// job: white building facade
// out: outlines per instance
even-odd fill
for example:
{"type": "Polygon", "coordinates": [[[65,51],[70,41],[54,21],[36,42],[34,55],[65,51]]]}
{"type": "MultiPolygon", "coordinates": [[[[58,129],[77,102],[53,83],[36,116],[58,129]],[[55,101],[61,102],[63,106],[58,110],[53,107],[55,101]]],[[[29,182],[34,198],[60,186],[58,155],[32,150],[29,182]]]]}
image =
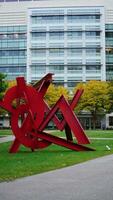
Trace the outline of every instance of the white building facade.
{"type": "MultiPolygon", "coordinates": [[[[79,82],[85,82],[93,79],[103,81],[113,80],[113,0],[90,0],[92,1],[84,0],[33,0],[0,0],[0,72],[7,73],[7,79],[14,79],[18,76],[25,76],[28,83],[40,79],[48,72],[54,73],[54,84],[63,85],[71,89],[79,82]]],[[[91,117],[84,116],[85,128],[91,128],[91,117]]],[[[110,114],[110,121],[107,115],[106,127],[110,128],[112,126],[113,114],[110,114]]]]}
{"type": "Polygon", "coordinates": [[[74,86],[77,82],[85,82],[92,79],[101,80],[106,80],[105,59],[105,34],[104,11],[103,7],[66,7],[64,8],[53,8],[29,9],[28,20],[28,38],[27,53],[28,57],[27,70],[27,77],[28,81],[36,80],[46,73],[51,72],[55,74],[54,78],[56,83],[64,85],[70,87],[74,86]]]}
{"type": "Polygon", "coordinates": [[[70,88],[74,87],[77,83],[82,81],[85,82],[89,80],[108,80],[112,79],[113,75],[113,11],[112,7],[113,3],[111,0],[106,1],[104,0],[92,1],[90,2],[86,0],[67,1],[59,0],[57,2],[53,0],[39,1],[29,1],[5,0],[7,1],[0,0],[0,72],[6,73],[8,79],[13,79],[18,76],[25,76],[28,83],[39,79],[48,72],[54,73],[54,83],[59,85],[60,84],[70,88]]]}

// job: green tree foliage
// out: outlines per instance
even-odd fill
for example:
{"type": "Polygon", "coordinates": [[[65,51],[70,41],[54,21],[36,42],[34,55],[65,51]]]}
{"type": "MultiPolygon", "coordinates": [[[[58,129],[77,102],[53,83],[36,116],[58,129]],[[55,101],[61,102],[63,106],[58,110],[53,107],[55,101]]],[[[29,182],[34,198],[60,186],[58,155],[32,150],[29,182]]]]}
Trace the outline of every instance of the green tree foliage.
{"type": "Polygon", "coordinates": [[[5,91],[6,91],[6,90],[8,86],[8,85],[5,79],[6,77],[6,75],[2,73],[0,73],[0,98],[1,100],[3,96],[5,91]]]}
{"type": "MultiPolygon", "coordinates": [[[[0,99],[1,101],[3,97],[6,90],[8,86],[6,79],[5,81],[6,75],[2,73],[0,73],[0,99]]],[[[0,114],[3,114],[1,115],[8,113],[6,111],[1,108],[0,109],[0,114]]]]}
{"type": "Polygon", "coordinates": [[[76,88],[74,90],[80,89],[80,88],[84,90],[84,92],[81,98],[81,99],[78,104],[77,108],[77,112],[79,112],[83,110],[88,111],[91,113],[93,121],[93,127],[95,130],[95,125],[96,121],[98,118],[98,116],[104,115],[110,108],[109,94],[108,83],[106,82],[93,80],[86,83],[82,83],[78,84],[76,88]]]}
{"type": "Polygon", "coordinates": [[[53,106],[57,101],[60,97],[62,95],[64,95],[67,100],[69,96],[68,90],[62,86],[56,86],[52,84],[51,84],[48,89],[46,94],[45,97],[46,100],[49,105],[49,106],[53,106]]]}

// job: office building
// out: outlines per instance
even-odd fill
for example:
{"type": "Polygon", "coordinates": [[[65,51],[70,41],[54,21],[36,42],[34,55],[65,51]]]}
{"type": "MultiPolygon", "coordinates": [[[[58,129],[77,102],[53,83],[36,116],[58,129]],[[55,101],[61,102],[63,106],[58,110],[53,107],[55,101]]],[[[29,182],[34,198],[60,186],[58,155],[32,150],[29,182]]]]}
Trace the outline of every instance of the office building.
{"type": "Polygon", "coordinates": [[[113,10],[111,5],[113,4],[111,0],[106,1],[104,0],[95,1],[93,0],[90,2],[86,0],[57,1],[51,0],[29,1],[5,0],[7,1],[0,0],[0,8],[1,6],[0,15],[0,72],[6,73],[8,79],[13,79],[18,76],[25,76],[28,82],[39,80],[44,75],[49,72],[55,73],[54,80],[55,84],[60,84],[71,88],[79,82],[84,81],[84,82],[92,79],[101,80],[111,80],[113,75],[113,10]]]}
{"type": "MultiPolygon", "coordinates": [[[[39,79],[49,72],[54,73],[54,83],[57,85],[63,85],[69,88],[73,88],[77,83],[82,81],[85,82],[94,79],[103,81],[113,80],[113,0],[90,0],[92,1],[84,0],[57,0],[59,1],[51,0],[0,0],[0,72],[6,73],[9,80],[15,79],[18,76],[25,76],[28,83],[39,79]]],[[[90,124],[85,118],[86,124],[90,124]]]]}

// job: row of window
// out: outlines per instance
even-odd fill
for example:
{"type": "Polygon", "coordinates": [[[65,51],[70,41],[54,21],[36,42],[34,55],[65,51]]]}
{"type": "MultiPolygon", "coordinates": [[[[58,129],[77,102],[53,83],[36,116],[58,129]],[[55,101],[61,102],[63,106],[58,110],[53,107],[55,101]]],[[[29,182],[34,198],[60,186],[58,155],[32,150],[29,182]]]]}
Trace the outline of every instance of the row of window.
{"type": "Polygon", "coordinates": [[[22,26],[18,25],[19,26],[14,25],[16,26],[0,26],[0,32],[18,32],[16,33],[21,32],[26,32],[27,30],[27,26],[21,25],[22,26]]]}
{"type": "Polygon", "coordinates": [[[14,65],[21,64],[26,64],[26,59],[24,58],[0,58],[0,66],[3,65],[7,65],[5,64],[9,65],[13,65],[16,64],[14,65]]]}
{"type": "Polygon", "coordinates": [[[112,71],[113,71],[113,64],[111,65],[106,65],[106,70],[107,72],[112,71]]]}
{"type": "MultiPolygon", "coordinates": [[[[68,14],[67,19],[71,20],[79,20],[77,19],[82,20],[88,20],[89,23],[89,20],[96,20],[100,19],[100,15],[77,15],[79,16],[75,15],[71,15],[69,16],[68,14]]],[[[75,22],[76,22],[77,21],[75,21],[75,22]]]]}
{"type": "Polygon", "coordinates": [[[106,32],[105,36],[107,37],[105,38],[112,38],[113,40],[113,32],[106,32]]]}
{"type": "MultiPolygon", "coordinates": [[[[58,49],[53,48],[55,49],[49,49],[49,56],[63,56],[65,51],[66,53],[67,51],[67,55],[70,56],[77,55],[81,55],[82,57],[82,49],[73,49],[75,48],[69,49],[65,49],[65,50],[61,48],[61,49],[56,48],[58,49]]],[[[32,57],[35,57],[46,56],[46,49],[36,49],[32,50],[32,57]]],[[[95,56],[100,54],[101,50],[99,49],[87,49],[85,50],[86,52],[87,57],[89,55],[93,55],[95,56]]]]}
{"type": "MultiPolygon", "coordinates": [[[[61,40],[59,39],[64,39],[64,33],[63,31],[55,31],[53,32],[49,32],[49,39],[56,39],[61,40]]],[[[82,32],[78,31],[69,31],[65,33],[66,34],[68,38],[66,39],[71,39],[78,38],[76,39],[82,38],[82,32]]],[[[48,33],[44,32],[39,33],[41,32],[36,32],[32,33],[32,40],[41,40],[39,39],[45,40],[47,35],[47,34],[48,33]]],[[[100,32],[98,31],[87,31],[85,32],[86,38],[92,37],[90,38],[95,37],[93,38],[98,37],[100,36],[100,32]]]]}
{"type": "MultiPolygon", "coordinates": [[[[81,8],[76,8],[72,7],[74,8],[65,8],[65,12],[66,10],[68,15],[78,14],[87,15],[85,14],[92,15],[92,14],[95,15],[93,14],[97,15],[95,14],[99,15],[100,13],[100,8],[89,8],[91,9],[87,8],[85,8],[79,7],[81,8]]],[[[54,15],[52,14],[57,15],[63,15],[64,13],[64,8],[57,9],[53,9],[53,8],[51,9],[40,9],[32,10],[32,16],[43,16],[54,15]]]]}
{"type": "Polygon", "coordinates": [[[107,65],[106,66],[106,78],[108,81],[113,79],[113,62],[111,63],[107,65]]]}
{"type": "Polygon", "coordinates": [[[113,47],[113,38],[106,38],[106,47],[113,47]]]}
{"type": "Polygon", "coordinates": [[[7,41],[0,41],[0,49],[3,48],[26,48],[27,46],[26,41],[11,41],[5,40],[7,41]]]}
{"type": "MultiPolygon", "coordinates": [[[[0,0],[0,2],[16,2],[21,1],[19,2],[24,1],[33,1],[31,0],[0,0]]],[[[38,0],[34,0],[36,1],[38,0]]]]}
{"type": "Polygon", "coordinates": [[[109,56],[107,56],[106,59],[106,63],[108,64],[111,63],[109,64],[113,63],[113,55],[109,56]]]}
{"type": "Polygon", "coordinates": [[[19,72],[24,73],[26,72],[26,67],[18,67],[20,66],[16,67],[17,66],[13,67],[0,67],[0,72],[9,73],[21,73],[19,72]]]}
{"type": "Polygon", "coordinates": [[[1,50],[0,53],[0,57],[5,57],[3,56],[7,57],[10,56],[8,57],[13,56],[26,56],[26,51],[22,50],[9,50],[11,51],[3,50],[5,51],[1,50]]]}
{"type": "Polygon", "coordinates": [[[54,48],[65,48],[63,49],[68,48],[77,48],[75,49],[84,48],[82,49],[87,48],[85,49],[89,48],[91,49],[91,48],[95,49],[93,48],[101,48],[101,44],[100,41],[94,41],[96,40],[91,41],[87,40],[89,41],[87,42],[88,41],[84,42],[84,46],[83,47],[83,42],[78,40],[74,41],[76,40],[72,41],[68,41],[66,45],[64,42],[65,41],[49,41],[51,42],[46,45],[46,42],[42,41],[44,42],[37,42],[39,41],[35,42],[37,41],[32,41],[30,47],[32,49],[46,49],[51,48],[49,49],[54,48]]]}
{"type": "MultiPolygon", "coordinates": [[[[32,15],[31,22],[33,24],[38,24],[36,23],[40,24],[45,23],[43,24],[52,23],[63,23],[64,21],[64,16],[60,15],[56,15],[51,16],[37,16],[33,17],[32,15]]],[[[67,23],[73,23],[73,22],[77,23],[78,22],[82,23],[83,21],[83,23],[88,21],[88,23],[91,22],[99,22],[100,20],[100,15],[77,15],[79,16],[75,15],[67,15],[67,23]]]]}
{"type": "MultiPolygon", "coordinates": [[[[112,60],[113,54],[113,24],[107,24],[105,25],[106,31],[105,35],[106,41],[106,48],[107,46],[106,51],[106,63],[107,63],[110,64],[108,63],[112,64],[113,62],[113,58],[112,60]]],[[[110,76],[109,77],[107,73],[107,80],[108,80],[110,76]]]]}
{"type": "Polygon", "coordinates": [[[0,34],[0,40],[6,39],[4,40],[8,39],[6,40],[14,39],[12,40],[19,39],[17,40],[22,39],[27,39],[27,34],[25,33],[13,33],[9,34],[0,34]]]}
{"type": "MultiPolygon", "coordinates": [[[[69,70],[82,70],[85,66],[86,70],[100,70],[101,68],[101,66],[99,65],[88,65],[84,66],[78,65],[79,66],[73,65],[34,65],[30,68],[32,69],[39,70],[37,69],[45,70],[46,68],[54,70],[59,70],[60,71],[64,70],[64,66],[65,67],[69,70]]],[[[113,66],[112,67],[113,69],[113,66]]]]}
{"type": "MultiPolygon", "coordinates": [[[[82,59],[83,58],[79,57],[75,56],[77,57],[74,57],[70,58],[72,57],[67,58],[67,64],[70,65],[81,65],[83,64],[82,59]]],[[[87,57],[86,60],[86,65],[100,65],[101,63],[101,58],[93,57],[87,57]]],[[[55,65],[56,64],[61,65],[59,64],[64,64],[64,58],[60,57],[61,58],[57,57],[59,58],[52,57],[54,58],[51,57],[49,60],[49,64],[55,65]]],[[[31,64],[32,62],[32,65],[36,64],[37,65],[43,65],[45,64],[46,66],[46,61],[45,56],[43,59],[43,57],[40,59],[32,59],[31,64]]]]}
{"type": "Polygon", "coordinates": [[[41,15],[47,16],[45,15],[49,16],[47,15],[54,15],[52,14],[56,15],[60,15],[64,14],[64,9],[65,9],[66,12],[67,10],[67,14],[70,15],[76,14],[87,15],[85,14],[92,15],[96,14],[99,15],[100,13],[100,8],[91,8],[91,6],[89,10],[89,8],[81,8],[83,7],[78,8],[77,6],[77,8],[71,7],[73,8],[61,8],[57,9],[59,8],[55,9],[54,8],[50,9],[36,9],[32,10],[32,16],[41,16],[39,15],[43,16],[41,15]]]}
{"type": "Polygon", "coordinates": [[[105,29],[110,31],[111,29],[113,32],[113,24],[106,24],[105,27],[105,29]]]}
{"type": "Polygon", "coordinates": [[[64,21],[64,16],[36,16],[38,17],[33,17],[31,18],[32,22],[32,24],[38,24],[36,23],[40,24],[44,24],[43,23],[45,24],[46,23],[54,23],[52,22],[57,23],[63,23],[64,21]]]}
{"type": "Polygon", "coordinates": [[[86,15],[84,14],[91,15],[98,14],[99,16],[100,12],[100,9],[98,8],[92,8],[88,9],[90,8],[85,8],[85,9],[81,7],[79,8],[74,9],[76,8],[68,8],[67,10],[67,14],[79,14],[86,15]]]}

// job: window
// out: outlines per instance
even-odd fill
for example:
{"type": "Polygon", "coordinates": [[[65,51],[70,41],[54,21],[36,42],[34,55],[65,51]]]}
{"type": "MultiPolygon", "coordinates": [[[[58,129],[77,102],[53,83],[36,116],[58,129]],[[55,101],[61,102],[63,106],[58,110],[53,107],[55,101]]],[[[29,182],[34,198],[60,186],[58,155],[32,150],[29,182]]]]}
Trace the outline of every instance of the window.
{"type": "Polygon", "coordinates": [[[46,71],[46,65],[35,65],[31,67],[31,70],[33,74],[45,73],[46,71]]]}
{"type": "Polygon", "coordinates": [[[32,50],[32,56],[34,57],[38,57],[43,56],[41,57],[46,56],[46,50],[44,49],[34,49],[36,50],[32,50]]]}
{"type": "Polygon", "coordinates": [[[39,32],[36,32],[32,33],[32,40],[45,40],[46,38],[46,33],[45,32],[41,32],[37,33],[39,32]]]}
{"type": "Polygon", "coordinates": [[[61,40],[64,39],[64,32],[50,32],[49,35],[49,39],[57,40],[61,40]]]}
{"type": "Polygon", "coordinates": [[[49,55],[52,56],[59,56],[57,57],[61,56],[64,56],[64,49],[50,49],[49,51],[49,55]]]}
{"type": "Polygon", "coordinates": [[[112,71],[113,71],[113,65],[107,65],[106,68],[107,72],[112,71]]]}
{"type": "Polygon", "coordinates": [[[7,72],[11,73],[15,72],[13,73],[21,73],[22,71],[22,73],[26,71],[25,67],[10,67],[6,68],[3,68],[7,70],[7,72]]]}
{"type": "Polygon", "coordinates": [[[101,66],[99,65],[88,65],[90,66],[86,66],[86,70],[101,70],[101,66]]]}
{"type": "Polygon", "coordinates": [[[75,66],[77,65],[73,66],[75,65],[71,65],[67,67],[69,73],[81,73],[82,69],[82,66],[75,66]]]}
{"type": "Polygon", "coordinates": [[[69,31],[71,32],[67,32],[68,39],[81,39],[82,37],[82,32],[77,31],[79,32],[75,31],[77,32],[73,31],[69,31]]]}
{"type": "Polygon", "coordinates": [[[16,0],[6,0],[6,2],[14,2],[18,0],[16,0]]]}
{"type": "Polygon", "coordinates": [[[89,56],[100,56],[100,54],[101,50],[99,49],[86,49],[86,55],[89,56]]]}
{"type": "Polygon", "coordinates": [[[109,126],[113,126],[113,116],[109,116],[109,126]]]}
{"type": "Polygon", "coordinates": [[[23,33],[27,32],[27,26],[22,25],[18,26],[20,25],[16,26],[1,26],[0,28],[0,32],[3,33],[15,33],[13,32],[18,33],[24,32],[23,33]]]}
{"type": "Polygon", "coordinates": [[[84,22],[82,23],[87,22],[89,23],[90,21],[91,23],[94,22],[98,22],[100,19],[100,15],[68,15],[68,17],[67,18],[69,23],[78,22],[82,22],[80,23],[84,22]]]}
{"type": "Polygon", "coordinates": [[[109,64],[113,64],[113,55],[108,55],[110,56],[106,56],[106,63],[109,64]]]}
{"type": "Polygon", "coordinates": [[[86,31],[85,35],[86,33],[86,37],[95,37],[100,36],[100,32],[98,31],[86,31]]]}
{"type": "Polygon", "coordinates": [[[12,51],[14,50],[7,51],[9,50],[1,50],[0,53],[0,57],[10,57],[11,55],[11,57],[15,56],[13,57],[18,56],[25,56],[26,55],[26,51],[20,50],[21,51],[17,50],[12,51]]]}
{"type": "Polygon", "coordinates": [[[106,37],[108,38],[112,38],[113,40],[113,32],[106,32],[106,37]]]}
{"type": "Polygon", "coordinates": [[[52,16],[38,16],[32,17],[32,23],[35,24],[50,24],[53,23],[51,24],[56,23],[62,23],[64,19],[64,16],[56,15],[57,16],[54,15],[52,16]]]}
{"type": "Polygon", "coordinates": [[[49,66],[49,71],[55,73],[64,73],[64,65],[52,65],[54,66],[50,65],[49,66]]]}
{"type": "Polygon", "coordinates": [[[106,30],[113,30],[113,24],[106,24],[105,26],[106,30]]]}
{"type": "Polygon", "coordinates": [[[82,56],[82,49],[77,49],[71,48],[73,49],[68,49],[67,52],[68,56],[79,56],[77,55],[82,56]]]}

